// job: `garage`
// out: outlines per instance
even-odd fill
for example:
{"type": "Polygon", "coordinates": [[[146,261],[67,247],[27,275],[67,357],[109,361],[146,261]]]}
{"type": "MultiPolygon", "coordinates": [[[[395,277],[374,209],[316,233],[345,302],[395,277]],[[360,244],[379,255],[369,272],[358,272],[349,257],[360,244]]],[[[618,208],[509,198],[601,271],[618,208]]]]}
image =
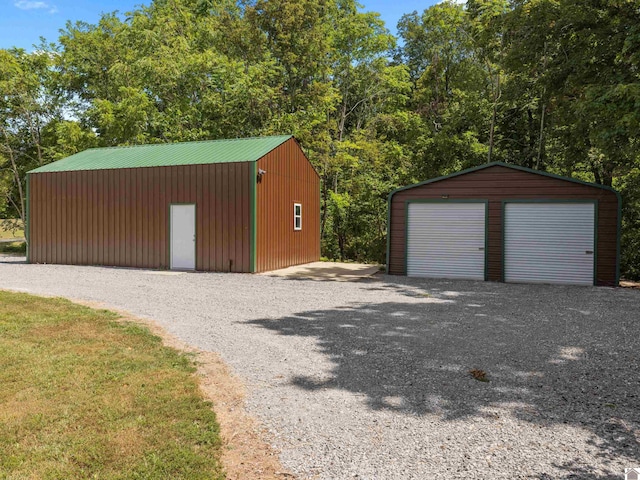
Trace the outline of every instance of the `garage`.
{"type": "Polygon", "coordinates": [[[412,202],[408,203],[407,275],[437,278],[451,278],[481,280],[485,280],[485,250],[487,218],[487,202],[471,202],[412,202]]]}
{"type": "Polygon", "coordinates": [[[320,260],[320,179],[298,142],[292,135],[265,137],[89,149],[31,171],[27,176],[27,258],[30,263],[112,266],[163,269],[229,272],[263,272],[320,260]]]}
{"type": "Polygon", "coordinates": [[[398,189],[389,194],[389,208],[387,248],[387,267],[390,274],[416,277],[484,280],[517,283],[617,286],[619,281],[620,217],[620,195],[610,187],[499,162],[495,162],[398,189]]]}
{"type": "Polygon", "coordinates": [[[587,285],[593,285],[595,262],[595,204],[591,202],[568,203],[560,202],[509,202],[504,204],[504,254],[505,282],[549,283],[587,285]]]}

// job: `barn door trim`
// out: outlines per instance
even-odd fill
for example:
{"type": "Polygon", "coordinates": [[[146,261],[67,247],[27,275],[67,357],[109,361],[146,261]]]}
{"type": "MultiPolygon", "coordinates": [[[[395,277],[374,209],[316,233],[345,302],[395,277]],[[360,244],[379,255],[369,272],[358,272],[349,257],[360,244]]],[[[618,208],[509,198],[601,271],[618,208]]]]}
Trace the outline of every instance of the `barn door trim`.
{"type": "Polygon", "coordinates": [[[464,203],[485,204],[485,221],[484,252],[484,280],[488,282],[488,233],[489,221],[488,209],[489,201],[486,199],[414,199],[405,201],[404,216],[404,231],[405,235],[404,248],[404,269],[405,275],[407,275],[408,269],[408,253],[409,231],[409,205],[417,203],[437,203],[439,204],[464,203]]]}
{"type": "Polygon", "coordinates": [[[250,220],[250,273],[255,273],[257,270],[257,185],[258,181],[257,166],[257,162],[250,162],[249,173],[249,181],[250,183],[249,188],[250,220]]]}
{"type": "MultiPolygon", "coordinates": [[[[593,286],[597,285],[598,244],[598,221],[599,201],[596,199],[506,199],[501,201],[501,282],[506,283],[505,275],[506,239],[505,240],[506,228],[506,224],[505,220],[506,214],[506,204],[511,203],[528,203],[533,204],[537,203],[558,204],[592,204],[594,207],[594,243],[593,266],[593,286]]],[[[618,282],[618,265],[616,268],[616,286],[618,282]]],[[[620,233],[618,230],[618,242],[619,244],[620,233]]]]}
{"type": "Polygon", "coordinates": [[[30,263],[30,257],[31,259],[30,250],[30,200],[30,182],[31,174],[27,172],[26,177],[26,191],[25,214],[25,220],[24,231],[26,246],[26,263],[30,263]]]}

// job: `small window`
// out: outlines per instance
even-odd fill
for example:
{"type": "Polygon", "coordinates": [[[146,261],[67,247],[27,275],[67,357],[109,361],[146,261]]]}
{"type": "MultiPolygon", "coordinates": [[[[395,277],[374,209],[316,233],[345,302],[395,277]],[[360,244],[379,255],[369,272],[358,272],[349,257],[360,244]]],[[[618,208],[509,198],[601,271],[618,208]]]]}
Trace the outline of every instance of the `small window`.
{"type": "Polygon", "coordinates": [[[294,203],[294,230],[302,230],[302,205],[298,203],[294,203]]]}

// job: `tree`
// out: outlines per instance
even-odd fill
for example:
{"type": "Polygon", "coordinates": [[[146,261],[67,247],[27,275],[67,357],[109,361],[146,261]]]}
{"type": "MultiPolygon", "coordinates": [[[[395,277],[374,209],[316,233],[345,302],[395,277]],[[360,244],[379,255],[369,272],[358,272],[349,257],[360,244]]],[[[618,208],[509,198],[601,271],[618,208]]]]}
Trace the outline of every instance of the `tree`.
{"type": "Polygon", "coordinates": [[[239,10],[234,3],[193,2],[189,0],[168,0],[155,2],[132,12],[122,21],[116,14],[105,14],[96,25],[68,24],[60,39],[63,48],[59,65],[66,88],[75,104],[74,113],[84,124],[96,130],[100,146],[170,141],[181,141],[255,135],[264,128],[273,111],[278,79],[274,61],[267,55],[260,56],[259,50],[254,48],[252,54],[234,58],[239,49],[226,47],[225,29],[247,27],[238,20],[239,10]]]}
{"type": "Polygon", "coordinates": [[[52,68],[52,59],[55,55],[54,51],[40,50],[33,53],[26,53],[23,49],[0,50],[0,193],[4,212],[3,216],[18,220],[23,229],[26,225],[26,172],[51,161],[56,144],[55,125],[61,118],[61,104],[56,90],[52,68]]]}
{"type": "Polygon", "coordinates": [[[548,0],[517,1],[514,10],[509,15],[513,41],[510,63],[526,67],[519,70],[527,72],[547,97],[547,102],[552,105],[556,125],[551,135],[561,148],[556,161],[564,171],[578,170],[590,173],[596,182],[611,186],[614,176],[624,174],[638,160],[633,145],[637,136],[640,117],[636,107],[640,94],[638,83],[638,25],[640,13],[635,2],[626,0],[590,1],[565,0],[561,2],[548,0]],[[533,75],[532,68],[542,72],[533,75]]]}
{"type": "Polygon", "coordinates": [[[495,98],[484,61],[480,57],[472,29],[471,18],[463,6],[450,2],[444,2],[429,8],[419,15],[415,12],[405,16],[400,20],[398,28],[404,44],[396,53],[396,61],[406,63],[409,67],[414,86],[409,106],[420,117],[422,124],[418,137],[414,139],[415,151],[414,171],[416,178],[423,180],[454,169],[480,164],[487,153],[486,142],[488,135],[483,123],[489,126],[491,99],[495,98]]]}

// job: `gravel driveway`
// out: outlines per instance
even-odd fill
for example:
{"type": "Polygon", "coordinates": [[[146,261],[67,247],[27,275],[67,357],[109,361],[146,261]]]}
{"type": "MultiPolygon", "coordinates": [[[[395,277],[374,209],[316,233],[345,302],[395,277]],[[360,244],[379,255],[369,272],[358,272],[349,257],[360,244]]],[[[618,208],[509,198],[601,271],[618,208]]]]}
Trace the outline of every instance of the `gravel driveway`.
{"type": "Polygon", "coordinates": [[[284,465],[304,478],[418,479],[489,478],[586,479],[624,478],[624,468],[640,467],[640,291],[601,288],[537,286],[457,281],[421,280],[391,277],[357,282],[327,282],[235,274],[177,274],[123,269],[26,264],[0,257],[0,287],[100,302],[155,320],[172,333],[199,348],[217,351],[248,384],[248,408],[273,434],[284,465]],[[469,373],[472,368],[486,371],[489,382],[474,380],[469,373]]]}

